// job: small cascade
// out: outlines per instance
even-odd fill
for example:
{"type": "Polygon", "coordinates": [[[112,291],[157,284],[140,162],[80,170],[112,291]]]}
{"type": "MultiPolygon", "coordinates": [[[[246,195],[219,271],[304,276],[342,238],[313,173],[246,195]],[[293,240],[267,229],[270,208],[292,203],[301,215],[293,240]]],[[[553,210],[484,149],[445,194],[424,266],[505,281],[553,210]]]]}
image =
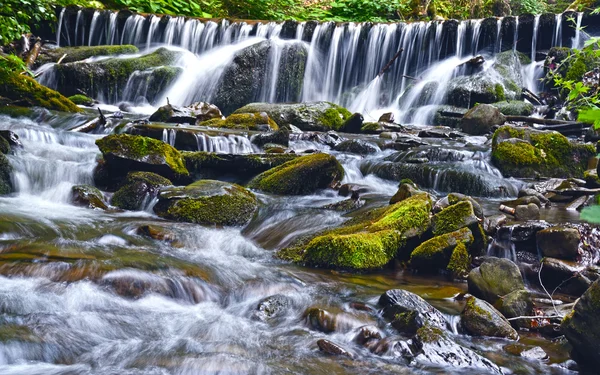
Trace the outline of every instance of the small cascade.
{"type": "Polygon", "coordinates": [[[572,41],[572,43],[571,48],[578,49],[582,47],[583,43],[581,29],[582,31],[582,26],[583,12],[577,13],[575,32],[575,35],[572,41]]]}
{"type": "Polygon", "coordinates": [[[506,258],[514,262],[518,261],[517,260],[516,249],[515,243],[512,239],[512,237],[514,227],[509,227],[509,232],[507,238],[501,238],[497,236],[490,242],[488,246],[487,255],[500,258],[506,258]]]}
{"type": "Polygon", "coordinates": [[[195,136],[196,136],[198,151],[232,154],[248,154],[258,152],[258,148],[251,143],[247,137],[232,134],[225,136],[224,135],[218,136],[211,136],[201,133],[196,133],[195,136]]]}
{"type": "Polygon", "coordinates": [[[555,32],[553,38],[552,44],[553,46],[562,47],[562,19],[563,15],[562,14],[559,14],[555,15],[555,32]]]}
{"type": "Polygon", "coordinates": [[[164,129],[163,131],[162,140],[163,142],[168,144],[173,147],[175,147],[175,144],[177,132],[175,129],[164,129]]]}

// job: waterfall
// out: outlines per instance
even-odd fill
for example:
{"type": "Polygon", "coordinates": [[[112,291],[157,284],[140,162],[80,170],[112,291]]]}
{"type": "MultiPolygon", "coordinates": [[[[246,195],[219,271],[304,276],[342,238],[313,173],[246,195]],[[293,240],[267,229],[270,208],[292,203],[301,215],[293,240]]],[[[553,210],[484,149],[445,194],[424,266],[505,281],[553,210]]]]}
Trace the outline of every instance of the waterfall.
{"type": "Polygon", "coordinates": [[[571,48],[573,48],[578,49],[582,47],[582,40],[581,33],[582,25],[583,13],[581,12],[577,14],[575,33],[575,35],[573,39],[571,48]]]}

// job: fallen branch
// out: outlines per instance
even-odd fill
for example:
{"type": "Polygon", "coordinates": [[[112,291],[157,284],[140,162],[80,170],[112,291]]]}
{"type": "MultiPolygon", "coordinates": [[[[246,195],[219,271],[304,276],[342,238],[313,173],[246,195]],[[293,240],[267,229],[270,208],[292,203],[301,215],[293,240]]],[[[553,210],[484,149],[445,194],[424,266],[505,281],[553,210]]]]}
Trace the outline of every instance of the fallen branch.
{"type": "Polygon", "coordinates": [[[533,320],[536,319],[562,319],[562,317],[560,316],[518,316],[520,317],[507,318],[508,321],[520,320],[529,319],[533,320]]]}
{"type": "Polygon", "coordinates": [[[400,56],[401,52],[403,52],[403,48],[400,48],[396,54],[393,57],[383,68],[377,76],[378,77],[379,77],[386,73],[391,67],[397,58],[400,56]]]}
{"type": "Polygon", "coordinates": [[[62,64],[60,63],[66,58],[67,54],[66,53],[62,55],[56,63],[56,65],[62,64]]]}
{"type": "Polygon", "coordinates": [[[40,38],[37,38],[35,43],[34,43],[33,47],[31,47],[27,56],[25,60],[26,65],[28,69],[32,69],[32,68],[40,53],[42,45],[41,40],[40,38]]]}
{"type": "Polygon", "coordinates": [[[535,94],[526,88],[522,88],[522,98],[530,102],[531,104],[536,105],[542,105],[542,100],[535,94]]]}
{"type": "Polygon", "coordinates": [[[538,272],[538,279],[540,283],[541,286],[548,297],[549,297],[556,315],[560,315],[556,307],[555,302],[552,295],[548,292],[543,283],[541,278],[541,274],[543,267],[543,263],[540,263],[540,268],[538,272]]]}
{"type": "Polygon", "coordinates": [[[100,108],[98,108],[99,115],[98,117],[83,124],[70,129],[69,130],[69,131],[86,133],[92,131],[96,129],[100,126],[102,126],[106,125],[107,121],[100,108]]]}

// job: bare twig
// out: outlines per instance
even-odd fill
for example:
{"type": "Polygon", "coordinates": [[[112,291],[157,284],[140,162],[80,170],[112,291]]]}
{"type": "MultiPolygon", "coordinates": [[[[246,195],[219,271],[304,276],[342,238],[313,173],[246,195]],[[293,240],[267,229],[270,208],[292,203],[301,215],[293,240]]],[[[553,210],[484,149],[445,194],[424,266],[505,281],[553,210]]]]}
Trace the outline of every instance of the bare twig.
{"type": "Polygon", "coordinates": [[[400,48],[398,51],[392,58],[382,69],[378,75],[378,77],[381,76],[387,72],[391,67],[395,61],[400,55],[403,51],[403,48],[400,48]]]}
{"type": "Polygon", "coordinates": [[[541,273],[543,268],[543,263],[544,262],[540,263],[540,268],[538,272],[538,279],[540,283],[541,286],[546,294],[550,299],[552,303],[553,308],[557,315],[560,315],[556,307],[555,302],[552,295],[548,292],[542,281],[541,277],[541,273]]]}
{"type": "Polygon", "coordinates": [[[65,54],[67,53],[63,54],[61,58],[59,58],[59,59],[56,63],[57,65],[61,64],[62,61],[66,58],[67,54],[65,54]]]}
{"type": "Polygon", "coordinates": [[[562,319],[562,317],[560,316],[518,316],[520,317],[507,318],[508,321],[520,320],[531,319],[531,320],[538,319],[562,319]]]}

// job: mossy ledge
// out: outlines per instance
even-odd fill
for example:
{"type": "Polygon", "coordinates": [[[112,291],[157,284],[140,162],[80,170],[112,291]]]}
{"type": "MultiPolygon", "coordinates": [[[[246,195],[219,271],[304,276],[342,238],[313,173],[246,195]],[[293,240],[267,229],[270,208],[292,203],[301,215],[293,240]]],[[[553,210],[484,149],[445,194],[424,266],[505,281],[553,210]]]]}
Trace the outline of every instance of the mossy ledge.
{"type": "Polygon", "coordinates": [[[224,119],[216,118],[202,122],[198,125],[216,128],[236,129],[247,130],[278,130],[279,128],[276,122],[271,119],[268,115],[259,113],[244,113],[242,114],[233,114],[224,119]]]}
{"type": "Polygon", "coordinates": [[[68,63],[80,61],[97,56],[112,56],[126,54],[134,54],[139,52],[138,48],[132,45],[103,45],[99,46],[90,46],[68,47],[63,47],[42,51],[36,62],[37,65],[48,63],[56,62],[64,56],[61,63],[68,63]]]}

